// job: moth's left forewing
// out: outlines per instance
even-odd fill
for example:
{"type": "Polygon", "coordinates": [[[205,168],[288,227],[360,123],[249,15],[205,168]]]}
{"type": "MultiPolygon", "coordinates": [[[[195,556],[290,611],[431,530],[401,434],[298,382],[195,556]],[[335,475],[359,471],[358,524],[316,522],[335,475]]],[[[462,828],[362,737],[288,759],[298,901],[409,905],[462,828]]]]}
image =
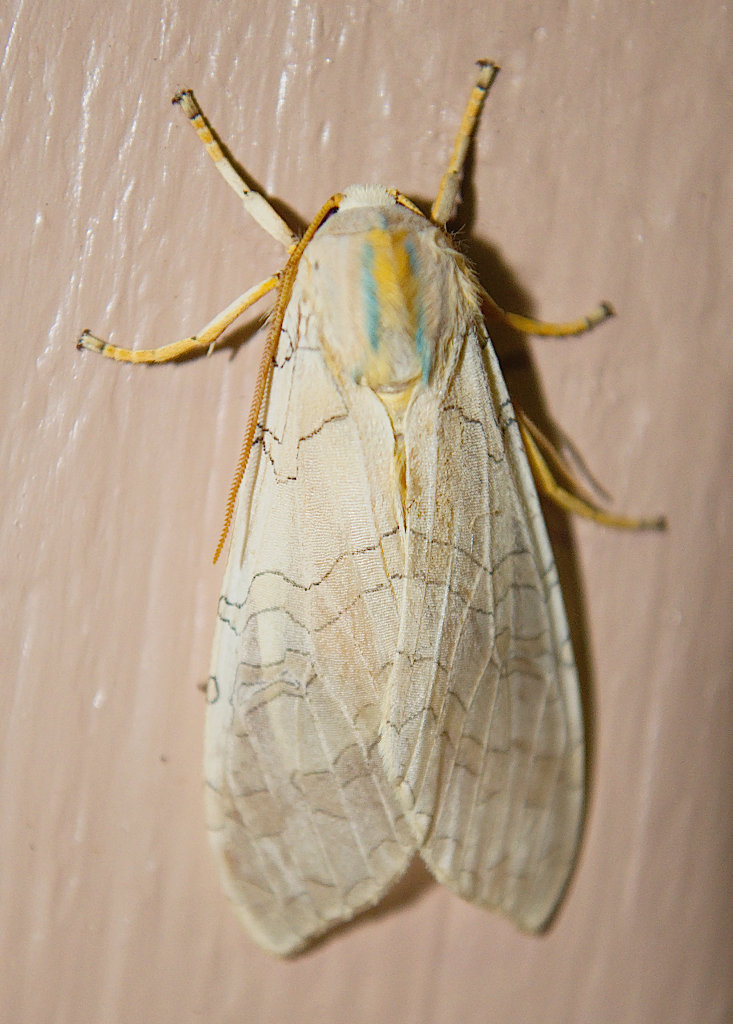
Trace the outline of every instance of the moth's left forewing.
{"type": "Polygon", "coordinates": [[[525,929],[535,930],[547,923],[565,887],[574,858],[582,815],[584,755],[578,685],[555,567],[532,478],[496,356],[469,302],[454,338],[438,347],[430,382],[415,395],[406,418],[407,524],[405,583],[401,628],[382,729],[381,748],[387,772],[397,787],[424,859],[438,878],[468,900],[503,911],[525,929]]]}
{"type": "Polygon", "coordinates": [[[265,949],[285,955],[297,951],[327,929],[375,903],[406,868],[415,847],[400,804],[385,774],[376,746],[382,706],[399,627],[398,592],[403,562],[403,529],[394,516],[394,504],[383,500],[391,485],[392,436],[387,415],[373,394],[347,380],[336,381],[324,358],[323,324],[313,303],[311,281],[298,279],[284,321],[270,387],[239,500],[219,610],[210,681],[206,736],[207,822],[225,888],[249,932],[265,949]]]}

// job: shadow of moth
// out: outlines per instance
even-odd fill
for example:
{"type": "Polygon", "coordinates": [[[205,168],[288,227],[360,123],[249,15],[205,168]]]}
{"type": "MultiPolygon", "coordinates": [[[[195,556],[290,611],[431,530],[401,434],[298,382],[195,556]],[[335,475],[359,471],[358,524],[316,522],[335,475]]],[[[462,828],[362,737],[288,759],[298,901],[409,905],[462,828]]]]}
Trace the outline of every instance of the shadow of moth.
{"type": "Polygon", "coordinates": [[[496,66],[482,61],[450,162],[428,219],[399,191],[374,185],[352,186],[326,202],[300,241],[263,197],[250,189],[225,156],[190,91],[176,97],[224,177],[259,224],[289,251],[284,269],[243,294],[197,335],[160,349],[118,349],[85,332],[78,345],[116,359],[156,363],[211,348],[229,324],[263,294],[277,290],[270,331],[217,555],[231,523],[231,544],[219,607],[208,696],[205,764],[207,825],[225,888],[249,934],[270,953],[295,954],[323,932],[378,902],[418,853],[436,878],[468,901],[504,912],[523,930],[545,927],[564,891],[575,858],[584,804],[584,742],[578,683],[561,593],[533,478],[565,507],[616,526],[660,526],[613,516],[554,480],[547,440],[514,410],[484,324],[485,316],[537,334],[579,334],[611,314],[607,304],[578,321],[551,326],[501,311],[482,289],[445,230],[457,196],[465,154],[496,66]]]}

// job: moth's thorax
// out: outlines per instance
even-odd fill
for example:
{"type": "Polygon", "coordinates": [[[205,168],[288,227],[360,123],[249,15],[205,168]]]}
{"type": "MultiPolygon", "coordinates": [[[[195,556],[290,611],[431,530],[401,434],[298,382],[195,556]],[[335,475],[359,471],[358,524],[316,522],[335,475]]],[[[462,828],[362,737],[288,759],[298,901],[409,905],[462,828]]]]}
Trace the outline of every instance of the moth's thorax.
{"type": "Polygon", "coordinates": [[[445,347],[453,344],[457,314],[465,321],[465,304],[471,301],[472,283],[461,259],[445,233],[421,215],[399,204],[389,192],[376,186],[355,186],[348,190],[340,207],[323,223],[304,252],[298,274],[298,285],[313,297],[308,307],[318,311],[320,333],[325,355],[340,373],[383,394],[405,402],[418,382],[427,383],[436,364],[445,365],[445,347]]]}

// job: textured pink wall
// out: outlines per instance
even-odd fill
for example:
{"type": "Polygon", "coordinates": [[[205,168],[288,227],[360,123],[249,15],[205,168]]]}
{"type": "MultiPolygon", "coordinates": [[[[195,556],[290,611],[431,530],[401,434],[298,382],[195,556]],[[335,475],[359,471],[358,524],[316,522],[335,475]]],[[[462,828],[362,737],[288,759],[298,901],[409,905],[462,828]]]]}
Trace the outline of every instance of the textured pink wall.
{"type": "Polygon", "coordinates": [[[4,253],[0,390],[2,641],[0,820],[0,1019],[10,1022],[279,1021],[360,1022],[721,1022],[733,1016],[731,876],[731,429],[733,425],[731,318],[731,14],[715,1],[478,3],[407,0],[403,4],[126,2],[11,2],[1,69],[4,253]],[[277,267],[278,249],[244,216],[168,98],[190,85],[235,155],[269,193],[307,219],[329,193],[353,181],[383,181],[422,199],[434,193],[472,77],[472,60],[483,55],[503,64],[479,134],[470,192],[471,251],[496,297],[552,318],[577,313],[608,296],[620,317],[583,341],[530,343],[545,403],[625,510],[668,513],[668,535],[618,535],[581,522],[556,534],[593,709],[594,781],[585,841],[572,888],[554,929],[543,939],[527,937],[417,876],[402,888],[402,896],[291,964],[271,960],[248,942],[220,894],[202,823],[200,765],[205,680],[221,569],[209,565],[248,406],[261,339],[207,360],[160,368],[122,368],[74,351],[75,336],[88,325],[119,344],[155,345],[191,333],[242,290],[277,267]]]}

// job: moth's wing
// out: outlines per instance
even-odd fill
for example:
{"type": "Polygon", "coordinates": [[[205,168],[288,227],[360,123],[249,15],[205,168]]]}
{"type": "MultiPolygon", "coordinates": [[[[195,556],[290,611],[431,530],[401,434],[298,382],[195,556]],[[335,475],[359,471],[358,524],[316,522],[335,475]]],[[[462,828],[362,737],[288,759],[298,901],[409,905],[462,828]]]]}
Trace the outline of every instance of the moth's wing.
{"type": "Polygon", "coordinates": [[[575,855],[583,813],[584,749],[579,689],[558,578],[531,474],[496,356],[482,329],[469,329],[455,373],[442,397],[429,388],[416,398],[407,424],[408,519],[405,604],[382,741],[387,771],[399,789],[423,857],[437,878],[468,900],[503,911],[525,930],[537,930],[547,923],[566,885],[575,855]]]}
{"type": "Polygon", "coordinates": [[[404,554],[404,530],[390,496],[394,440],[386,413],[369,389],[337,384],[324,363],[319,345],[308,345],[308,311],[294,294],[284,325],[266,409],[239,501],[219,611],[209,690],[206,737],[207,824],[226,890],[248,931],[267,951],[292,954],[331,926],[374,904],[407,866],[416,846],[400,804],[386,777],[377,746],[384,696],[397,644],[404,554]]]}

